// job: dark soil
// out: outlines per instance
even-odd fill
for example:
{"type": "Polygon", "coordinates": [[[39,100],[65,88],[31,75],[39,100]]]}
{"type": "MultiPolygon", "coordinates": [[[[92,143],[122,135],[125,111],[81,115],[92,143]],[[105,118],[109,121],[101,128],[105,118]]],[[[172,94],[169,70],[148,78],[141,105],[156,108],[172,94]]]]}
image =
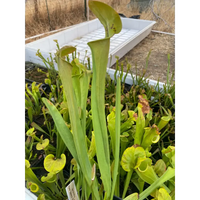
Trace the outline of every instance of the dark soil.
{"type": "Polygon", "coordinates": [[[25,65],[25,78],[39,83],[44,83],[45,78],[47,78],[46,74],[39,72],[37,70],[39,67],[42,71],[47,72],[49,71],[47,69],[43,67],[30,62],[26,62],[25,65]]]}

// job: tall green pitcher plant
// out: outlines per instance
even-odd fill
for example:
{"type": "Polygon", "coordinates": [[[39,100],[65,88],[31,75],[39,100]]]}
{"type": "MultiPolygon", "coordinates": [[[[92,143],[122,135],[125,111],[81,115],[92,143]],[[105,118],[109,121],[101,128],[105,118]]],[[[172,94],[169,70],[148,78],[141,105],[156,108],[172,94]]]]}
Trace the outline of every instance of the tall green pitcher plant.
{"type": "Polygon", "coordinates": [[[105,79],[109,53],[110,42],[110,38],[121,31],[122,27],[121,19],[116,11],[115,11],[109,6],[101,2],[95,1],[89,1],[89,6],[92,11],[99,19],[105,29],[105,38],[87,43],[92,50],[92,72],[86,69],[85,66],[79,63],[78,59],[74,59],[71,63],[65,59],[68,54],[73,53],[77,48],[69,46],[64,47],[57,51],[56,58],[59,72],[68,104],[71,126],[71,132],[68,128],[59,112],[53,104],[48,100],[44,98],[42,99],[51,114],[61,137],[74,158],[79,172],[78,172],[83,181],[87,186],[83,192],[86,198],[91,194],[94,199],[99,199],[103,198],[98,191],[99,185],[95,173],[95,163],[88,155],[88,149],[86,141],[86,104],[90,79],[92,73],[91,103],[93,127],[95,142],[96,155],[101,176],[102,184],[105,192],[104,199],[111,199],[114,194],[115,185],[119,166],[119,141],[120,127],[118,127],[120,123],[120,87],[121,85],[119,77],[117,83],[116,119],[115,156],[116,160],[114,165],[112,178],[111,180],[110,163],[110,155],[108,137],[105,115],[105,104],[104,100],[105,92],[105,79]]]}

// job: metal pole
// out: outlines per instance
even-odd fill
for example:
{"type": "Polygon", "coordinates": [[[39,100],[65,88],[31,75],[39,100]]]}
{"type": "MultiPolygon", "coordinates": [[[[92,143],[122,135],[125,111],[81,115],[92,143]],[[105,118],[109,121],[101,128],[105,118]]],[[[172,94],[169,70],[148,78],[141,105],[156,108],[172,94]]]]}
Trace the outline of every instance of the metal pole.
{"type": "Polygon", "coordinates": [[[84,14],[86,19],[87,17],[87,6],[86,3],[87,5],[87,0],[84,0],[84,14]]]}
{"type": "Polygon", "coordinates": [[[88,0],[87,1],[87,21],[89,21],[89,11],[88,0]]]}
{"type": "Polygon", "coordinates": [[[89,13],[88,0],[84,0],[84,11],[86,12],[84,12],[86,20],[89,21],[89,13]]]}
{"type": "Polygon", "coordinates": [[[47,0],[44,1],[46,1],[46,5],[48,17],[50,29],[50,31],[53,30],[50,22],[49,10],[48,9],[47,0]]]}

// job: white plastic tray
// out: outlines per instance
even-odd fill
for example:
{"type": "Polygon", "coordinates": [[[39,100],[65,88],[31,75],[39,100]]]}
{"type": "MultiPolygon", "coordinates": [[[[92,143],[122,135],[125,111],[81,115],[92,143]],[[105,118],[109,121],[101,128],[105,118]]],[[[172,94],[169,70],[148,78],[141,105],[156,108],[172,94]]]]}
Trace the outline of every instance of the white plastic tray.
{"type": "MultiPolygon", "coordinates": [[[[80,52],[80,60],[84,60],[83,59],[85,55],[85,50],[87,50],[87,56],[91,56],[91,52],[89,46],[86,44],[90,41],[96,40],[104,37],[105,32],[103,26],[98,19],[96,19],[76,25],[66,30],[60,32],[32,42],[25,45],[25,60],[38,64],[45,66],[43,62],[36,54],[37,50],[40,49],[40,51],[45,58],[48,58],[51,52],[53,57],[57,49],[55,41],[56,39],[61,47],[68,45],[76,46],[78,52],[80,52]]],[[[120,33],[115,35],[111,38],[110,45],[109,59],[108,63],[108,67],[112,66],[116,61],[115,56],[122,57],[148,35],[151,32],[153,25],[157,22],[153,21],[136,19],[124,18],[122,16],[122,29],[120,33]]],[[[132,85],[132,78],[129,73],[126,79],[126,83],[132,85]]],[[[107,71],[114,80],[114,69],[109,68],[107,71]]],[[[148,79],[150,85],[156,85],[157,83],[156,81],[148,79]]],[[[162,89],[163,84],[160,81],[159,85],[162,89]]],[[[58,70],[56,63],[54,63],[55,68],[58,70]]]]}
{"type": "MultiPolygon", "coordinates": [[[[85,52],[87,49],[87,56],[91,56],[91,51],[87,43],[94,40],[100,39],[105,37],[105,32],[103,26],[98,19],[95,19],[90,21],[79,24],[71,28],[35,41],[25,45],[25,60],[33,62],[39,64],[43,64],[42,60],[38,57],[36,55],[37,50],[40,49],[40,51],[45,58],[49,58],[49,53],[52,53],[53,57],[57,49],[56,44],[53,40],[57,40],[61,48],[66,45],[76,46],[77,50],[80,54],[79,60],[83,60],[85,56],[85,52]]],[[[147,36],[148,36],[151,31],[153,26],[156,22],[155,21],[141,20],[137,19],[121,18],[122,22],[122,29],[120,33],[115,35],[111,38],[108,65],[108,67],[112,66],[116,61],[115,56],[122,57],[147,36]]],[[[91,61],[91,67],[92,65],[92,59],[91,61]]],[[[55,65],[55,66],[57,70],[57,66],[55,65]]]]}

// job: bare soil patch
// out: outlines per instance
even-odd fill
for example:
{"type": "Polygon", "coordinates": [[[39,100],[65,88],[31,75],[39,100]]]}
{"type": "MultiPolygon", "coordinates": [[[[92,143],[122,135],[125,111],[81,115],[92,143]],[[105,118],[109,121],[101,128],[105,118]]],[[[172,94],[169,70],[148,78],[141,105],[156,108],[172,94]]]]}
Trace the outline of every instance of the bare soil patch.
{"type": "MultiPolygon", "coordinates": [[[[123,57],[119,61],[119,63],[124,62],[124,64],[127,56],[127,61],[131,64],[131,68],[130,70],[133,74],[137,74],[136,73],[141,75],[144,71],[146,67],[146,59],[148,55],[149,51],[151,51],[151,53],[148,61],[148,65],[145,76],[149,78],[157,81],[159,79],[160,82],[166,82],[167,80],[168,58],[168,54],[170,54],[170,78],[175,69],[175,36],[163,34],[160,34],[151,32],[150,35],[143,40],[123,57]],[[136,67],[137,65],[137,69],[136,71],[136,67]]],[[[127,71],[127,68],[125,64],[124,66],[124,71],[127,71]]],[[[111,68],[116,69],[116,64],[111,67],[111,68]]],[[[175,81],[175,78],[172,79],[175,81]]]]}

